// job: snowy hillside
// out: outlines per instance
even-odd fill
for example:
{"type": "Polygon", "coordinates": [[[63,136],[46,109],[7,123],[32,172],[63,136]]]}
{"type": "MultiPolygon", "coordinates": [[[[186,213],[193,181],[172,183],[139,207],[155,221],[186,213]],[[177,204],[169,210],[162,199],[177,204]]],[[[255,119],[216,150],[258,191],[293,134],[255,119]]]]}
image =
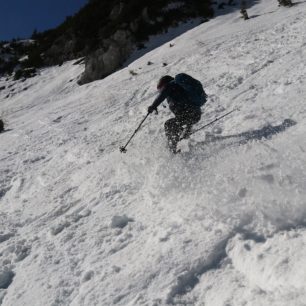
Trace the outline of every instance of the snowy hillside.
{"type": "Polygon", "coordinates": [[[244,22],[237,12],[219,17],[194,29],[175,39],[171,49],[167,43],[105,79],[82,86],[77,86],[77,80],[85,67],[68,62],[62,66],[41,70],[39,75],[24,82],[0,79],[0,112],[8,123],[7,131],[0,136],[0,302],[3,306],[80,305],[206,305],[210,306],[241,305],[306,306],[306,103],[306,2],[301,0],[290,9],[279,8],[275,0],[262,0],[248,11],[251,20],[244,22]],[[194,135],[190,141],[182,144],[183,153],[174,156],[167,151],[163,124],[171,115],[168,108],[160,107],[159,116],[152,114],[130,145],[126,154],[120,154],[119,147],[124,144],[145,115],[156,94],[156,82],[164,74],[174,75],[185,71],[202,81],[209,97],[198,127],[235,108],[241,109],[213,126],[194,135]]]}

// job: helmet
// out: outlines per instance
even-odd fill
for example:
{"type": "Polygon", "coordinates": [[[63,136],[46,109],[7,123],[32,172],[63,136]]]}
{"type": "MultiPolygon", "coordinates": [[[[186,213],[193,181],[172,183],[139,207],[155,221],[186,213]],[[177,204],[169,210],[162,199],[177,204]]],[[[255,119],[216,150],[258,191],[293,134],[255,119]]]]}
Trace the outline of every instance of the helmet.
{"type": "Polygon", "coordinates": [[[167,84],[174,80],[174,78],[168,75],[164,76],[158,81],[157,88],[159,90],[163,89],[167,84]]]}

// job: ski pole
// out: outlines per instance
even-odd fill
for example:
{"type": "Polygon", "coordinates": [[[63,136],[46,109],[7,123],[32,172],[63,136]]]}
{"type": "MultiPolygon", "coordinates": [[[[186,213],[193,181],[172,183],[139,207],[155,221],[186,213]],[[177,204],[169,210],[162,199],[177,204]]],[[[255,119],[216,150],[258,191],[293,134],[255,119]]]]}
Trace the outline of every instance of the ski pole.
{"type": "Polygon", "coordinates": [[[201,130],[214,123],[217,121],[218,121],[223,118],[236,111],[240,109],[237,108],[235,109],[234,109],[231,111],[215,119],[209,123],[205,125],[200,128],[193,131],[192,132],[191,134],[193,134],[201,130]]]}
{"type": "Polygon", "coordinates": [[[145,120],[146,120],[150,113],[147,113],[147,114],[141,122],[137,128],[134,132],[133,134],[125,145],[126,146],[122,146],[119,148],[121,153],[125,153],[127,152],[126,148],[135,135],[141,127],[145,120]]]}

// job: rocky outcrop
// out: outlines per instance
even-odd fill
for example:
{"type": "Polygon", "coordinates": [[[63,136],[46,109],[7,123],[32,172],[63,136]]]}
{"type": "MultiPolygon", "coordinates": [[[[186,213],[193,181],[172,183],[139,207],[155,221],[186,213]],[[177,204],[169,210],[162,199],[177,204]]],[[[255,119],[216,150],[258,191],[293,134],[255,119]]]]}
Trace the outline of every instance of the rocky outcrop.
{"type": "MultiPolygon", "coordinates": [[[[157,1],[129,0],[110,0],[106,1],[96,0],[88,0],[85,6],[73,16],[68,16],[62,24],[55,28],[41,33],[34,31],[31,37],[36,44],[22,51],[23,56],[27,56],[28,60],[20,63],[15,55],[9,63],[0,60],[0,72],[13,72],[19,64],[27,68],[56,65],[60,65],[64,62],[78,58],[85,57],[85,70],[78,83],[83,84],[105,77],[120,68],[135,48],[144,48],[144,43],[150,36],[165,32],[172,27],[191,18],[202,16],[212,16],[213,12],[210,6],[211,0],[161,0],[157,1]]],[[[0,50],[2,46],[0,41],[0,50]]]]}
{"type": "Polygon", "coordinates": [[[45,64],[50,65],[55,65],[60,63],[82,55],[83,54],[76,54],[75,50],[76,44],[76,37],[70,33],[69,33],[64,36],[61,36],[55,40],[50,48],[46,51],[44,55],[45,59],[45,64]]]}
{"type": "Polygon", "coordinates": [[[85,65],[85,70],[79,82],[80,85],[99,79],[103,78],[107,76],[112,73],[120,67],[127,58],[132,51],[134,46],[134,42],[132,34],[129,30],[118,30],[112,37],[103,41],[103,47],[94,52],[86,58],[85,65]]]}
{"type": "MultiPolygon", "coordinates": [[[[177,4],[177,1],[167,0],[163,1],[163,6],[157,6],[153,4],[147,4],[140,1],[134,1],[134,4],[130,4],[130,2],[122,0],[114,5],[111,9],[108,17],[109,21],[106,27],[102,28],[99,33],[100,39],[100,47],[86,57],[85,66],[85,70],[78,83],[81,85],[95,80],[104,78],[120,68],[130,55],[135,48],[143,45],[143,41],[148,38],[149,35],[156,34],[165,30],[170,26],[176,26],[178,22],[198,15],[200,10],[195,6],[196,1],[191,5],[181,1],[179,6],[175,5],[169,6],[168,3],[177,4]],[[115,33],[109,36],[104,34],[112,30],[109,29],[115,29],[115,33]],[[163,7],[167,7],[166,11],[163,7]]],[[[206,0],[205,3],[210,3],[206,0]]]]}
{"type": "MultiPolygon", "coordinates": [[[[96,0],[87,0],[87,4],[73,16],[67,16],[66,20],[56,28],[41,32],[34,31],[30,40],[25,41],[21,44],[0,42],[0,74],[12,73],[19,68],[38,68],[45,66],[60,65],[66,61],[85,57],[85,70],[78,84],[84,84],[105,77],[120,68],[135,48],[143,48],[146,40],[152,35],[162,33],[172,27],[191,18],[198,17],[208,17],[214,15],[211,6],[211,0],[164,0],[154,1],[132,0],[110,0],[106,1],[96,0]],[[1,54],[2,50],[6,54],[1,54]]],[[[24,77],[20,69],[15,78],[24,77]]]]}

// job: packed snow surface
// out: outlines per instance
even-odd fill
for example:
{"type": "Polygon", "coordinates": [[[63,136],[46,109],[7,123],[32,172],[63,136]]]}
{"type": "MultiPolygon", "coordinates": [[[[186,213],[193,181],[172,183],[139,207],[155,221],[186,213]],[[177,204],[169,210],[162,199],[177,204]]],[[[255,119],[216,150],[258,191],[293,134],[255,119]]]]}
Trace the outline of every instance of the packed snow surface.
{"type": "Polygon", "coordinates": [[[0,110],[7,124],[7,131],[0,136],[0,302],[3,306],[80,305],[209,305],[254,305],[297,306],[306,305],[306,34],[306,2],[298,1],[289,9],[277,6],[277,0],[257,1],[249,10],[250,20],[242,21],[237,10],[203,24],[173,40],[174,47],[165,44],[103,80],[79,87],[76,82],[85,67],[68,62],[61,66],[41,70],[39,75],[23,82],[0,78],[0,110]],[[152,113],[123,155],[118,148],[126,142],[146,113],[156,94],[156,82],[164,74],[174,75],[180,72],[187,72],[202,82],[209,96],[199,127],[230,110],[240,109],[208,128],[193,135],[189,141],[181,144],[182,153],[174,156],[167,150],[162,124],[171,116],[169,109],[160,107],[158,117],[152,113]]]}

